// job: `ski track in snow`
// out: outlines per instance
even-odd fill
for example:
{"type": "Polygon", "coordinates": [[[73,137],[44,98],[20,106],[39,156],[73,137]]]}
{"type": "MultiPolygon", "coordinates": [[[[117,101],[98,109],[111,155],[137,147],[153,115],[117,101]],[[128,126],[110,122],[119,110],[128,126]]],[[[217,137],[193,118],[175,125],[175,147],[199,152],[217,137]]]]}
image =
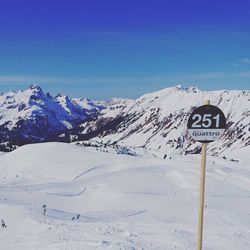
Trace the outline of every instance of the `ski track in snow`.
{"type": "MultiPolygon", "coordinates": [[[[196,248],[200,165],[200,156],[184,156],[174,160],[151,159],[140,157],[134,157],[89,151],[83,148],[79,150],[75,146],[55,143],[33,145],[33,149],[25,146],[21,148],[14,154],[0,154],[0,170],[4,178],[0,178],[0,214],[7,224],[7,229],[1,228],[0,239],[0,249],[9,250],[30,250],[36,249],[43,250],[72,249],[76,250],[101,249],[143,250],[169,249],[190,250],[196,248]],[[39,154],[43,155],[47,154],[42,162],[34,160],[39,154]],[[47,204],[46,216],[43,216],[42,204],[47,204]],[[63,160],[71,155],[71,161],[63,160]],[[60,152],[59,156],[55,157],[54,152],[60,152]],[[80,218],[75,218],[79,212],[80,218]],[[46,145],[50,148],[48,153],[46,145]]],[[[233,163],[216,157],[212,159],[208,156],[206,183],[206,187],[204,227],[204,250],[250,250],[250,214],[248,210],[250,206],[250,171],[248,166],[233,163]],[[215,165],[210,163],[216,161],[215,165]]]]}
{"type": "Polygon", "coordinates": [[[79,178],[87,173],[96,169],[101,168],[99,167],[94,167],[92,168],[91,168],[87,170],[73,178],[73,180],[75,180],[79,178]]]}
{"type": "Polygon", "coordinates": [[[71,194],[59,193],[47,193],[51,195],[68,196],[79,196],[83,194],[86,190],[88,188],[84,187],[84,189],[80,192],[75,194],[71,194]]]}

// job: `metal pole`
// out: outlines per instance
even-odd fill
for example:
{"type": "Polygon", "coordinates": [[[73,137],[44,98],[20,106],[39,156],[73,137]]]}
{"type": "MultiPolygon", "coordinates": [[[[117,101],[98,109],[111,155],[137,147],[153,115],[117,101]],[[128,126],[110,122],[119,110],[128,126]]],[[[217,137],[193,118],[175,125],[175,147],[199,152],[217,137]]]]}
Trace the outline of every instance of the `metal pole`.
{"type": "MultiPolygon", "coordinates": [[[[199,211],[198,230],[198,243],[197,248],[198,250],[202,250],[203,231],[203,226],[204,208],[204,204],[205,186],[206,166],[206,157],[207,147],[207,143],[203,143],[202,146],[201,168],[200,185],[200,198],[199,211]]],[[[205,105],[209,105],[210,103],[210,101],[208,99],[205,103],[205,105]]]]}

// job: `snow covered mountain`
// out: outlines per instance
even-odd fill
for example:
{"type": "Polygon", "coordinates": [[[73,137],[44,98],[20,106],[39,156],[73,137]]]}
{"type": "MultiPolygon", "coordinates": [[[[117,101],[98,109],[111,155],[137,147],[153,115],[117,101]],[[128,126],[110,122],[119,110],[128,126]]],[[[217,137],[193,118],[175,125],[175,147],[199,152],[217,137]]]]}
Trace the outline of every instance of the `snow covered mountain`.
{"type": "Polygon", "coordinates": [[[55,98],[48,93],[46,95],[39,86],[33,85],[23,91],[11,92],[0,95],[0,138],[2,147],[9,146],[5,144],[20,145],[33,142],[49,141],[54,140],[55,136],[65,130],[74,128],[75,127],[86,120],[95,119],[101,108],[90,101],[79,99],[70,99],[68,96],[59,94],[55,98]]]}
{"type": "Polygon", "coordinates": [[[213,91],[202,91],[196,88],[184,88],[180,86],[176,86],[145,95],[135,100],[117,99],[109,103],[97,120],[85,123],[82,127],[81,136],[78,138],[88,139],[92,137],[99,142],[111,144],[118,144],[124,146],[144,147],[157,156],[162,157],[166,154],[184,153],[192,153],[199,152],[201,148],[200,143],[195,143],[191,138],[187,132],[187,121],[190,114],[194,108],[203,104],[205,100],[210,100],[212,105],[215,105],[222,109],[227,119],[227,129],[221,139],[213,143],[209,144],[210,153],[227,157],[236,157],[237,160],[243,154],[250,150],[250,91],[227,90],[213,91]]]}
{"type": "Polygon", "coordinates": [[[174,154],[199,153],[201,148],[201,144],[193,141],[187,132],[187,119],[194,108],[203,104],[205,100],[209,99],[213,105],[218,106],[225,114],[227,121],[227,129],[221,139],[209,145],[210,154],[238,159],[250,149],[250,91],[231,90],[209,91],[203,91],[195,87],[185,88],[178,86],[168,88],[152,93],[146,94],[135,100],[118,98],[114,98],[107,102],[93,101],[84,98],[71,100],[68,96],[60,94],[53,98],[50,94],[45,94],[39,86],[33,85],[24,91],[5,93],[0,96],[0,150],[11,150],[13,145],[21,145],[34,142],[55,141],[72,142],[92,139],[99,144],[107,145],[114,144],[124,147],[138,147],[146,149],[154,155],[160,157],[169,157],[174,154]]]}

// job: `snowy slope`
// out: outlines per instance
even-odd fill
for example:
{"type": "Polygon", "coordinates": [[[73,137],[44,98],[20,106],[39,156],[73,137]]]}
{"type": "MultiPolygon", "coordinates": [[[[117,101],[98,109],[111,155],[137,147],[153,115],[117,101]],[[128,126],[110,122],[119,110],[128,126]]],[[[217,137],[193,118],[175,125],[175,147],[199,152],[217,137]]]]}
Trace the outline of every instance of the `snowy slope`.
{"type": "Polygon", "coordinates": [[[105,107],[106,107],[103,111],[103,117],[106,118],[106,117],[108,118],[112,117],[114,118],[119,115],[124,109],[128,110],[127,109],[135,104],[135,100],[122,98],[112,98],[111,100],[106,103],[105,107]]]}
{"type": "Polygon", "coordinates": [[[96,121],[90,123],[89,126],[85,124],[84,129],[82,133],[87,135],[91,133],[97,137],[95,139],[104,143],[116,143],[126,146],[145,147],[161,157],[166,154],[170,154],[194,152],[199,152],[201,144],[193,142],[187,132],[187,120],[191,112],[194,108],[203,104],[205,100],[210,100],[211,104],[217,106],[222,109],[227,119],[227,130],[221,139],[210,145],[210,153],[227,157],[236,157],[238,160],[246,151],[250,151],[250,91],[225,90],[217,91],[202,91],[196,88],[182,88],[180,85],[175,87],[167,88],[156,92],[144,95],[134,101],[131,100],[124,105],[124,101],[118,102],[110,108],[103,110],[103,115],[99,117],[96,121]]]}
{"type": "MultiPolygon", "coordinates": [[[[56,143],[25,145],[10,153],[0,154],[0,169],[1,173],[0,184],[0,214],[7,224],[7,228],[0,231],[1,250],[62,249],[86,250],[91,249],[147,249],[151,250],[158,249],[166,250],[170,249],[189,250],[196,248],[197,217],[199,176],[200,172],[200,155],[179,156],[170,160],[164,160],[147,157],[136,157],[97,152],[68,144],[56,143]],[[41,207],[44,203],[48,206],[47,217],[43,217],[41,207]],[[70,220],[78,213],[82,214],[79,220],[70,220]]],[[[208,157],[204,235],[204,250],[245,250],[250,249],[249,233],[250,215],[247,209],[250,205],[250,170],[248,165],[235,163],[216,157],[208,157]]]]}
{"type": "Polygon", "coordinates": [[[99,111],[103,109],[103,105],[105,105],[105,103],[97,103],[97,104],[90,100],[91,99],[85,98],[72,98],[72,101],[80,106],[86,110],[91,111],[99,111]]]}

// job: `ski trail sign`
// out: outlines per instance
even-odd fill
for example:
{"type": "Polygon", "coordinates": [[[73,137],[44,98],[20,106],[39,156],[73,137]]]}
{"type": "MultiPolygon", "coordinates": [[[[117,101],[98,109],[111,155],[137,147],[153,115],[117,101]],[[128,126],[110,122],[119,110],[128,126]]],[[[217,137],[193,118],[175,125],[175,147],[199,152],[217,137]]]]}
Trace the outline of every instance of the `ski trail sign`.
{"type": "Polygon", "coordinates": [[[188,130],[192,138],[197,141],[203,143],[207,143],[212,142],[220,138],[223,133],[225,130],[226,125],[226,121],[225,117],[223,113],[218,107],[211,105],[207,104],[199,107],[194,110],[190,116],[188,120],[188,130]]]}
{"type": "Polygon", "coordinates": [[[226,126],[226,120],[224,115],[222,111],[218,107],[211,105],[209,99],[204,105],[197,108],[192,112],[188,120],[188,125],[187,123],[188,130],[192,138],[197,141],[202,143],[201,171],[200,182],[200,197],[199,208],[198,231],[198,240],[197,249],[202,250],[203,230],[204,205],[205,187],[206,163],[206,158],[207,144],[216,140],[221,137],[221,136],[225,130],[226,126]]]}

